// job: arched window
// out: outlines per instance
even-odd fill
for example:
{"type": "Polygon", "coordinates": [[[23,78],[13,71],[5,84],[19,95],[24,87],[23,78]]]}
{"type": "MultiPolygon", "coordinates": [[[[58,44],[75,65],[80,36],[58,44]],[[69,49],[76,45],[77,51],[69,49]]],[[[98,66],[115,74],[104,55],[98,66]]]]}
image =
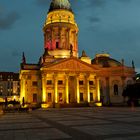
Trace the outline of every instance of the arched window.
{"type": "Polygon", "coordinates": [[[116,83],[114,86],[114,95],[118,95],[118,85],[116,83]]]}

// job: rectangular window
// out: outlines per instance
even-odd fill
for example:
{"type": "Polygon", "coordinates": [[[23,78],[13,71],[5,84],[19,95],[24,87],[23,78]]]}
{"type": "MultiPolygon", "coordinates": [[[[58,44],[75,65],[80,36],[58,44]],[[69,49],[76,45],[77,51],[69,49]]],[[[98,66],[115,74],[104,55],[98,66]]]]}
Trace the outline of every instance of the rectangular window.
{"type": "Polygon", "coordinates": [[[2,96],[2,92],[4,91],[0,90],[0,96],[2,96]]]}
{"type": "Polygon", "coordinates": [[[47,80],[47,85],[52,85],[52,80],[47,80]]]}
{"type": "Polygon", "coordinates": [[[94,85],[94,82],[93,81],[89,81],[89,85],[94,85]]]}
{"type": "Polygon", "coordinates": [[[81,79],[79,82],[79,85],[84,85],[84,83],[81,79]]]}
{"type": "Polygon", "coordinates": [[[7,85],[7,89],[10,89],[10,82],[8,81],[7,85]]]}
{"type": "Polygon", "coordinates": [[[58,85],[62,85],[63,83],[63,81],[62,80],[58,80],[58,85]]]}
{"type": "Polygon", "coordinates": [[[83,93],[80,93],[80,102],[84,101],[83,97],[83,93]]]}
{"type": "Polygon", "coordinates": [[[38,85],[37,81],[33,81],[32,84],[32,86],[37,86],[38,85]]]}
{"type": "Polygon", "coordinates": [[[59,42],[56,42],[56,49],[60,48],[59,47],[59,42]]]}
{"type": "Polygon", "coordinates": [[[93,101],[93,93],[90,93],[90,101],[93,101]]]}
{"type": "Polygon", "coordinates": [[[52,102],[52,98],[51,93],[48,93],[48,102],[52,102]]]}
{"type": "Polygon", "coordinates": [[[13,82],[11,82],[11,90],[13,87],[13,82]]]}
{"type": "Polygon", "coordinates": [[[2,75],[0,75],[0,80],[2,80],[2,75]]]}
{"type": "Polygon", "coordinates": [[[27,77],[28,80],[31,80],[31,76],[29,74],[27,77]]]}
{"type": "Polygon", "coordinates": [[[37,94],[33,94],[33,102],[36,103],[37,103],[37,94]]]}
{"type": "Polygon", "coordinates": [[[59,102],[62,102],[63,101],[62,94],[63,93],[59,93],[59,102]]]}

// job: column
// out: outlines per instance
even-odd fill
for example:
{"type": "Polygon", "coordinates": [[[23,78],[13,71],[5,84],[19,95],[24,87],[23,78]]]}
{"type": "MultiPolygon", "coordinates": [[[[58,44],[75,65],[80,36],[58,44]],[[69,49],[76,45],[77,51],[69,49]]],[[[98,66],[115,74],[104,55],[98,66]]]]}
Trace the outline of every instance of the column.
{"type": "Polygon", "coordinates": [[[25,80],[23,75],[21,79],[21,80],[20,83],[21,81],[20,92],[20,101],[22,105],[23,96],[25,100],[25,80]]]}
{"type": "Polygon", "coordinates": [[[89,83],[89,79],[87,79],[87,94],[88,104],[90,101],[90,92],[89,83]]]}
{"type": "Polygon", "coordinates": [[[55,101],[55,103],[58,103],[58,86],[57,81],[58,83],[57,76],[55,73],[54,78],[54,91],[55,97],[54,95],[55,101]]]}
{"type": "Polygon", "coordinates": [[[76,51],[76,31],[74,31],[74,49],[72,50],[76,51]]]}
{"type": "Polygon", "coordinates": [[[122,90],[124,90],[125,86],[125,81],[126,77],[124,76],[121,77],[122,81],[122,90]]]}
{"type": "MultiPolygon", "coordinates": [[[[122,83],[122,94],[125,88],[125,81],[126,77],[124,76],[121,77],[122,83]]],[[[125,98],[124,96],[123,101],[125,104],[125,98]]]]}
{"type": "Polygon", "coordinates": [[[86,86],[87,97],[87,101],[89,104],[90,100],[90,93],[89,80],[89,75],[87,75],[85,76],[86,86]]]}
{"type": "Polygon", "coordinates": [[[110,90],[109,77],[106,77],[106,92],[107,104],[110,104],[110,90]]]}
{"type": "Polygon", "coordinates": [[[77,76],[76,79],[76,86],[77,90],[76,88],[77,92],[77,103],[80,103],[80,99],[79,86],[79,76],[77,76]]]}
{"type": "Polygon", "coordinates": [[[100,102],[100,82],[98,77],[97,80],[97,101],[100,102]]]}
{"type": "Polygon", "coordinates": [[[51,43],[50,41],[51,45],[50,43],[51,49],[54,49],[53,46],[54,48],[53,43],[53,29],[51,27],[50,31],[51,29],[51,43]]]}
{"type": "Polygon", "coordinates": [[[69,104],[69,91],[68,78],[69,78],[67,74],[66,76],[66,80],[65,78],[66,82],[65,89],[66,96],[65,94],[66,99],[66,103],[69,104]]]}
{"type": "Polygon", "coordinates": [[[62,48],[62,28],[59,27],[59,48],[63,49],[62,48]]]}
{"type": "Polygon", "coordinates": [[[46,80],[45,75],[42,75],[42,101],[45,102],[46,102],[46,80]]]}
{"type": "Polygon", "coordinates": [[[66,42],[67,46],[66,44],[66,49],[70,49],[70,29],[65,30],[67,31],[66,42]]]}

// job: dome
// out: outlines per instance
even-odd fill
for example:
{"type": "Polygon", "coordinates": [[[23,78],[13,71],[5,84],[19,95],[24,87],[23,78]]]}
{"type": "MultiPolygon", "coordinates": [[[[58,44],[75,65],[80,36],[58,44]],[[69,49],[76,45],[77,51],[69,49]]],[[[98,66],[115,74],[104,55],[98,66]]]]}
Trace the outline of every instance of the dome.
{"type": "Polygon", "coordinates": [[[101,65],[99,66],[106,67],[111,67],[122,66],[122,64],[118,61],[109,57],[111,56],[108,54],[97,54],[93,60],[92,59],[92,64],[101,65]]]}
{"type": "Polygon", "coordinates": [[[71,6],[69,0],[52,0],[52,3],[51,1],[49,12],[53,11],[54,10],[63,9],[67,10],[72,11],[71,8],[71,6]]]}

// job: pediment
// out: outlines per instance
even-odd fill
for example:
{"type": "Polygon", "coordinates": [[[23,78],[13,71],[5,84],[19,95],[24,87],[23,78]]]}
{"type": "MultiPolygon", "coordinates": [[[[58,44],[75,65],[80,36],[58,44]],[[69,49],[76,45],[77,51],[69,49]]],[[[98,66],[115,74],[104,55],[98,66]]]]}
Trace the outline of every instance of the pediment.
{"type": "Polygon", "coordinates": [[[94,70],[98,70],[96,69],[90,64],[84,62],[76,58],[70,58],[65,60],[55,63],[57,64],[54,64],[44,67],[46,70],[50,70],[54,71],[52,70],[58,71],[56,70],[61,71],[73,71],[77,72],[75,71],[86,72],[84,71],[89,72],[93,72],[94,70]]]}

